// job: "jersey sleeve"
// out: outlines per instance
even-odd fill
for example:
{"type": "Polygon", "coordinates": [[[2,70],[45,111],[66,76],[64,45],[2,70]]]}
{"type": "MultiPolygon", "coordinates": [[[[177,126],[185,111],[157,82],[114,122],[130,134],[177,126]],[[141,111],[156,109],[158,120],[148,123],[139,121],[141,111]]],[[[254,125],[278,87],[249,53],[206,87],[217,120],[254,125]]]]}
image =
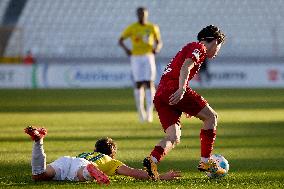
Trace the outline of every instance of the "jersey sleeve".
{"type": "Polygon", "coordinates": [[[125,164],[120,161],[115,159],[112,159],[112,160],[106,163],[105,166],[108,167],[108,168],[105,173],[110,176],[113,175],[115,175],[117,170],[120,166],[124,165],[125,164]]]}
{"type": "Polygon", "coordinates": [[[193,60],[194,64],[202,63],[198,60],[201,58],[202,54],[202,49],[201,47],[197,45],[193,45],[192,47],[188,48],[188,50],[186,54],[186,58],[185,56],[186,59],[189,58],[193,60]]]}
{"type": "Polygon", "coordinates": [[[133,27],[129,26],[125,29],[124,30],[121,35],[120,37],[124,39],[129,38],[131,36],[132,32],[132,28],[133,27]]]}

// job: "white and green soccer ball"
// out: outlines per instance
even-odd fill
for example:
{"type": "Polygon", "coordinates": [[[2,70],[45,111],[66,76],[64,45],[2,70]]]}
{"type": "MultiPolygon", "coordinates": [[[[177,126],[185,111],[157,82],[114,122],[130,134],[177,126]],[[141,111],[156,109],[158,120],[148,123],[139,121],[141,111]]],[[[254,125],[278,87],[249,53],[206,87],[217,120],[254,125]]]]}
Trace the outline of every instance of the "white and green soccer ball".
{"type": "Polygon", "coordinates": [[[216,164],[218,168],[222,168],[226,171],[225,172],[224,174],[220,174],[207,172],[206,173],[209,178],[221,178],[227,175],[229,170],[229,164],[227,160],[224,156],[218,154],[214,154],[212,155],[211,155],[210,159],[213,160],[216,164]]]}

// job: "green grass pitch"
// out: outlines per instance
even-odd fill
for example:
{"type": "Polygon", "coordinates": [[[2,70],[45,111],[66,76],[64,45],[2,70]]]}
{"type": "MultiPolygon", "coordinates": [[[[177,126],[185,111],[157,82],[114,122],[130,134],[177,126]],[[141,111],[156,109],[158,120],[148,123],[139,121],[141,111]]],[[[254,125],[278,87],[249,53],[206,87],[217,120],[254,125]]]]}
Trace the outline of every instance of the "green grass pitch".
{"type": "MultiPolygon", "coordinates": [[[[45,126],[49,132],[44,145],[48,163],[63,155],[75,156],[79,153],[93,150],[94,143],[99,137],[108,136],[114,138],[118,144],[119,150],[117,158],[133,167],[142,168],[141,162],[145,156],[149,154],[154,145],[164,136],[156,112],[153,124],[142,124],[138,123],[131,89],[65,90],[5,90],[1,89],[0,95],[0,188],[100,188],[96,183],[88,182],[83,183],[67,182],[32,182],[31,177],[31,170],[30,163],[32,143],[22,130],[28,125],[36,125],[45,126]]],[[[205,89],[197,91],[206,98],[219,115],[219,121],[214,153],[222,154],[227,158],[230,164],[229,175],[219,180],[210,180],[204,174],[197,171],[196,167],[198,163],[200,151],[199,134],[201,123],[198,119],[193,118],[189,119],[182,117],[182,137],[181,142],[159,165],[159,171],[163,172],[170,169],[181,170],[183,174],[183,179],[172,181],[139,181],[119,176],[111,177],[111,183],[109,188],[221,188],[284,188],[284,89],[205,89]]]]}

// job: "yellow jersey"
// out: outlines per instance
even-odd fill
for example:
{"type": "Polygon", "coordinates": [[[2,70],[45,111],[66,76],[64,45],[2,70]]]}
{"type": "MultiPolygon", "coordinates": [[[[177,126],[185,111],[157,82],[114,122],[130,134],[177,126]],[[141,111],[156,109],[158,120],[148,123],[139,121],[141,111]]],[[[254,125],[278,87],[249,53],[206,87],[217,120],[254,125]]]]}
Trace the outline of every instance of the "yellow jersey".
{"type": "Polygon", "coordinates": [[[123,163],[118,160],[114,159],[113,160],[110,156],[97,152],[93,152],[91,153],[82,153],[77,156],[79,158],[83,158],[94,163],[98,168],[106,174],[110,176],[116,174],[116,170],[121,166],[124,165],[123,163]]]}
{"type": "Polygon", "coordinates": [[[121,38],[125,39],[130,38],[132,43],[132,55],[144,55],[150,53],[152,53],[154,46],[155,39],[160,41],[161,36],[160,35],[160,31],[158,26],[149,22],[144,25],[141,25],[141,24],[137,22],[130,25],[122,32],[121,37],[121,38]]]}

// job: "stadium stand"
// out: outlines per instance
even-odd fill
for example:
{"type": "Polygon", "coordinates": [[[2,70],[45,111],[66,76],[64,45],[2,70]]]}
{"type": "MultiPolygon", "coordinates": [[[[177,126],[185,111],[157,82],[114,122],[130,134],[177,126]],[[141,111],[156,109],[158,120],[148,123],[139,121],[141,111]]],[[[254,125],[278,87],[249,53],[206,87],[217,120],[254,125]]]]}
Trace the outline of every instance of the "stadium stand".
{"type": "Polygon", "coordinates": [[[0,18],[2,18],[5,12],[5,10],[7,7],[9,0],[1,0],[0,5],[0,18]]]}
{"type": "MultiPolygon", "coordinates": [[[[284,4],[282,0],[275,0],[271,1],[263,0],[243,0],[235,1],[217,0],[213,1],[209,0],[200,1],[190,0],[165,0],[161,1],[145,0],[72,0],[49,0],[43,1],[33,0],[29,0],[26,5],[18,23],[17,27],[22,29],[23,33],[23,51],[32,50],[37,57],[94,58],[113,58],[126,57],[120,48],[118,48],[117,41],[123,28],[130,23],[136,21],[135,10],[138,6],[144,6],[148,8],[150,12],[150,20],[160,26],[164,47],[158,57],[172,57],[178,49],[188,41],[195,40],[197,32],[203,27],[210,24],[218,25],[228,35],[228,40],[219,57],[279,57],[284,55],[284,38],[282,37],[284,32],[284,4]]],[[[8,0],[1,0],[0,7],[0,13],[2,13],[8,0]]],[[[12,37],[9,44],[13,44],[13,40],[19,40],[12,37]]],[[[14,49],[8,47],[6,54],[14,49]]]]}

